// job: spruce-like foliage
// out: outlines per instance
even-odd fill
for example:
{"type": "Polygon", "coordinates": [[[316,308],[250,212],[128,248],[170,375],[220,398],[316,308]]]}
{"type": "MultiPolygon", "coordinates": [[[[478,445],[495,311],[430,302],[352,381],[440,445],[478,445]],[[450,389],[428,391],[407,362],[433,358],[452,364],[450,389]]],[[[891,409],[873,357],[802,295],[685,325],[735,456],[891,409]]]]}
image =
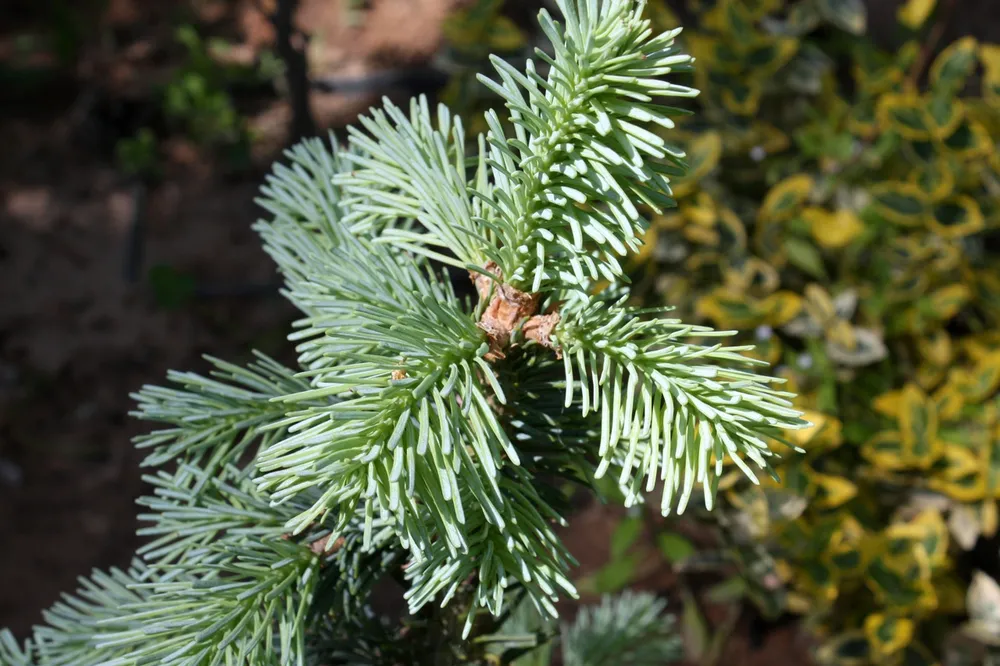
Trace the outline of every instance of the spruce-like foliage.
{"type": "MultiPolygon", "coordinates": [[[[139,417],[168,426],[140,440],[150,466],[171,465],[148,478],[154,493],[141,501],[149,541],[130,570],[97,574],[49,612],[27,648],[0,638],[3,663],[78,666],[370,663],[451,663],[476,658],[474,645],[461,646],[479,618],[504,617],[514,595],[550,617],[559,598],[576,594],[568,575],[573,560],[555,532],[566,510],[565,481],[591,483],[612,473],[632,504],[660,486],[662,512],[683,511],[697,487],[710,508],[722,468],[729,459],[754,478],[750,463],[765,472],[781,432],[806,425],[789,401],[740,349],[712,341],[729,335],[631,307],[621,259],[639,249],[646,224],[639,207],[656,211],[671,205],[669,178],[684,171],[683,154],[662,138],[678,110],[661,104],[663,98],[697,93],[663,78],[692,65],[674,42],[677,31],[653,35],[638,0],[558,0],[562,25],[542,11],[539,19],[554,48],[521,71],[495,59],[498,81],[483,81],[506,101],[507,130],[494,111],[471,159],[460,119],[420,98],[406,112],[387,102],[352,130],[348,149],[310,139],[296,146],[268,180],[259,203],[270,215],[256,227],[285,280],[285,294],[304,314],[294,334],[300,366],[292,370],[263,357],[246,369],[213,360],[214,375],[172,374],[172,388],[145,387],[137,396],[139,417]],[[373,585],[386,577],[403,584],[411,613],[404,647],[386,647],[403,635],[365,609],[373,585]],[[451,284],[457,268],[472,277],[471,297],[460,297],[451,284]],[[445,610],[420,612],[432,602],[445,610]]],[[[631,598],[586,617],[576,634],[613,637],[615,644],[661,637],[660,606],[631,598]]],[[[585,663],[578,646],[566,651],[568,663],[585,663]]],[[[656,642],[658,659],[671,646],[656,642]]]]}

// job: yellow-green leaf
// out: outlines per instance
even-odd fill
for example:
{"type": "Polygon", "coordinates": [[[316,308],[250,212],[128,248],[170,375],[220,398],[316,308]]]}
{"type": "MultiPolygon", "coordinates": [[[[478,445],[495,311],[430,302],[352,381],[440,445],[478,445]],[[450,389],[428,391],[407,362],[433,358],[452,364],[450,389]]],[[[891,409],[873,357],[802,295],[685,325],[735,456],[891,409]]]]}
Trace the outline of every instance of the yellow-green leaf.
{"type": "Polygon", "coordinates": [[[917,30],[922,26],[936,5],[936,0],[908,0],[905,4],[899,7],[897,11],[897,18],[903,25],[912,30],[917,30]]]}
{"type": "Polygon", "coordinates": [[[975,199],[966,195],[956,195],[934,205],[928,218],[930,227],[933,231],[944,238],[961,238],[981,231],[985,226],[982,212],[975,199]]]}
{"type": "Polygon", "coordinates": [[[951,135],[956,129],[965,116],[965,110],[961,101],[954,98],[947,94],[938,94],[933,96],[926,102],[927,116],[930,122],[930,132],[935,138],[943,139],[951,135]]]}
{"type": "Polygon", "coordinates": [[[910,140],[924,140],[929,139],[933,136],[932,129],[935,125],[927,110],[927,101],[912,93],[891,93],[881,96],[877,104],[876,113],[879,122],[883,129],[897,132],[901,136],[910,140]]]}
{"type": "Polygon", "coordinates": [[[686,158],[688,162],[688,169],[683,178],[679,180],[676,184],[672,184],[675,196],[679,198],[688,194],[698,182],[715,168],[720,158],[722,151],[722,140],[720,134],[714,131],[708,131],[697,135],[685,145],[686,158]]]}
{"type": "Polygon", "coordinates": [[[965,159],[969,159],[989,154],[993,149],[993,142],[985,128],[981,124],[966,118],[961,121],[955,131],[943,141],[943,145],[955,155],[965,159]]]}
{"type": "Polygon", "coordinates": [[[937,454],[938,448],[937,434],[938,426],[938,417],[935,404],[920,388],[913,384],[909,384],[904,388],[900,398],[899,415],[898,419],[904,458],[908,464],[921,468],[926,468],[930,466],[937,454]]]}
{"type": "Polygon", "coordinates": [[[867,617],[864,622],[864,631],[872,648],[872,652],[876,661],[881,661],[895,654],[912,641],[914,630],[914,624],[912,620],[894,615],[881,613],[875,613],[867,617]]]}
{"type": "Polygon", "coordinates": [[[955,185],[954,166],[944,159],[939,159],[923,163],[911,173],[910,181],[922,190],[929,201],[937,202],[952,194],[955,185]]]}
{"type": "Polygon", "coordinates": [[[972,404],[978,404],[995,393],[1000,384],[1000,352],[991,352],[978,359],[975,366],[971,370],[962,373],[958,389],[965,401],[972,404]]]}
{"type": "Polygon", "coordinates": [[[893,471],[904,469],[909,465],[904,453],[901,433],[894,431],[885,431],[878,433],[864,444],[861,451],[862,455],[872,463],[878,469],[893,471]]]}
{"type": "Polygon", "coordinates": [[[811,477],[817,488],[817,495],[814,501],[815,505],[820,508],[830,509],[838,507],[853,499],[857,493],[857,486],[846,478],[812,472],[811,477]]]}
{"type": "Polygon", "coordinates": [[[802,211],[802,216],[809,225],[809,229],[812,236],[821,247],[828,249],[837,249],[845,247],[861,235],[864,230],[864,226],[860,219],[853,211],[846,209],[840,209],[832,213],[821,208],[812,207],[802,211]]]}
{"type": "Polygon", "coordinates": [[[977,65],[977,42],[975,38],[968,36],[959,39],[948,46],[936,57],[930,69],[929,79],[932,86],[936,91],[950,92],[954,93],[960,91],[969,75],[977,65]]]}
{"type": "Polygon", "coordinates": [[[870,191],[872,198],[872,205],[879,214],[888,221],[904,226],[917,226],[928,212],[928,204],[926,196],[920,188],[911,183],[896,181],[886,181],[873,185],[870,191]]]}
{"type": "Polygon", "coordinates": [[[808,197],[814,184],[813,178],[805,174],[797,174],[784,179],[771,188],[765,197],[758,214],[758,220],[766,222],[776,222],[789,219],[799,210],[808,197]]]}
{"type": "Polygon", "coordinates": [[[964,284],[955,284],[937,289],[930,294],[928,306],[931,314],[936,321],[945,321],[955,316],[958,312],[971,298],[971,290],[964,284]]]}

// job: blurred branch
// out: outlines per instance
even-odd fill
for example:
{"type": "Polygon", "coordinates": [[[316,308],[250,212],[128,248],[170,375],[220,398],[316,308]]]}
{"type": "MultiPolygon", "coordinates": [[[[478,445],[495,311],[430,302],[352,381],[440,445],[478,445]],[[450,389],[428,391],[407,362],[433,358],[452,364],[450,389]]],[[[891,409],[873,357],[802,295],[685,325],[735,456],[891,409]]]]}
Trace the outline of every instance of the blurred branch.
{"type": "Polygon", "coordinates": [[[276,44],[278,54],[285,66],[285,75],[292,112],[292,117],[290,142],[294,143],[303,138],[315,135],[316,127],[310,104],[310,88],[306,50],[309,37],[294,28],[294,18],[299,0],[277,0],[273,14],[268,15],[276,31],[276,44]]]}
{"type": "Polygon", "coordinates": [[[957,0],[946,0],[943,4],[936,19],[921,48],[920,55],[913,64],[908,75],[909,82],[915,87],[935,52],[937,46],[944,34],[957,5],[957,0]]]}

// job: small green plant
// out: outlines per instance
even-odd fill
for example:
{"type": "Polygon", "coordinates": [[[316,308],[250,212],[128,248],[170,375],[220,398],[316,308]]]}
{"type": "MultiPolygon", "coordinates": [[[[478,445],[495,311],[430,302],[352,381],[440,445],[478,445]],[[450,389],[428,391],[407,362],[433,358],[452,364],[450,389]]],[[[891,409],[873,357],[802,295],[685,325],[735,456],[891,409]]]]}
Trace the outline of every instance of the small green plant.
{"type": "MultiPolygon", "coordinates": [[[[557,601],[577,594],[569,577],[572,558],[554,531],[568,509],[567,481],[592,488],[598,478],[614,478],[628,505],[640,504],[658,487],[661,513],[680,512],[697,500],[711,508],[728,459],[749,477],[771,473],[785,433],[808,425],[773,379],[753,371],[764,364],[723,341],[732,333],[687,324],[630,304],[623,262],[639,250],[647,225],[637,206],[662,213],[671,205],[669,180],[684,173],[683,152],[649,128],[673,128],[675,110],[658,102],[697,93],[666,78],[690,69],[691,60],[674,41],[679,31],[653,32],[640,0],[559,0],[564,25],[542,10],[539,22],[553,47],[520,70],[495,58],[498,81],[480,78],[506,102],[510,133],[491,110],[475,157],[469,160],[461,119],[414,99],[408,112],[387,103],[352,129],[350,149],[312,139],[296,146],[268,180],[260,202],[270,217],[256,226],[285,280],[285,293],[304,315],[293,334],[300,365],[293,370],[263,356],[245,368],[212,359],[212,376],[172,372],[168,388],[146,387],[137,396],[137,416],[166,426],[140,439],[154,493],[142,499],[145,543],[130,570],[94,574],[78,594],[53,608],[24,651],[5,638],[6,659],[50,665],[129,664],[482,663],[488,644],[513,641],[505,623],[523,603],[540,616],[555,618],[557,601]],[[410,613],[400,624],[366,611],[373,586],[383,579],[401,585],[410,613]],[[460,297],[452,287],[452,273],[471,277],[470,296],[460,297]]],[[[656,663],[674,652],[659,602],[628,595],[584,616],[569,634],[564,656],[569,664],[595,664],[632,656],[632,663],[656,663]]]]}

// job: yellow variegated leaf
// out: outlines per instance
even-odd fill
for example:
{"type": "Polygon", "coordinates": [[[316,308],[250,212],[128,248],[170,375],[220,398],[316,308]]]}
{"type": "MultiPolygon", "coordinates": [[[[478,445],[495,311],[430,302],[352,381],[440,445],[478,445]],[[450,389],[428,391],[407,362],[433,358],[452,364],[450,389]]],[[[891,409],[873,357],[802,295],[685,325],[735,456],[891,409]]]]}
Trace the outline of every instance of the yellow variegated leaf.
{"type": "Polygon", "coordinates": [[[964,159],[971,159],[990,154],[993,149],[993,143],[987,131],[982,124],[967,118],[960,122],[954,132],[943,141],[944,147],[957,156],[964,159]]]}
{"type": "Polygon", "coordinates": [[[777,327],[782,326],[798,315],[802,308],[802,298],[794,292],[782,290],[763,299],[760,304],[761,308],[766,312],[767,325],[777,327]]]}
{"type": "Polygon", "coordinates": [[[936,0],[907,0],[906,3],[899,7],[897,11],[897,18],[903,25],[912,30],[917,30],[922,26],[936,5],[936,0]]]}
{"type": "Polygon", "coordinates": [[[758,111],[763,88],[759,80],[742,77],[738,79],[732,79],[722,88],[720,93],[723,106],[734,115],[749,116],[754,114],[758,111]]]}
{"type": "Polygon", "coordinates": [[[789,219],[799,210],[808,197],[814,184],[813,178],[805,174],[797,174],[784,179],[772,187],[764,199],[758,214],[758,220],[765,222],[777,222],[789,219]]]}
{"type": "Polygon", "coordinates": [[[967,78],[977,64],[977,42],[975,38],[967,36],[959,39],[948,46],[937,56],[931,66],[929,79],[933,88],[939,91],[956,92],[963,87],[967,78]]]}
{"type": "Polygon", "coordinates": [[[700,191],[693,197],[682,203],[680,207],[681,213],[686,219],[699,225],[706,227],[712,226],[715,222],[717,217],[715,204],[709,195],[705,191],[700,191]]]}
{"type": "Polygon", "coordinates": [[[961,101],[945,94],[930,97],[926,102],[927,116],[930,122],[930,132],[936,139],[943,139],[951,135],[965,117],[965,109],[961,101]]]}
{"type": "Polygon", "coordinates": [[[877,212],[888,221],[903,226],[918,226],[929,211],[927,197],[919,187],[911,183],[896,181],[885,181],[871,186],[872,204],[877,212]]]}
{"type": "Polygon", "coordinates": [[[905,469],[908,465],[903,448],[901,434],[896,431],[884,431],[875,435],[864,444],[861,451],[862,455],[878,469],[892,471],[905,469]]]}
{"type": "Polygon", "coordinates": [[[865,582],[880,602],[892,608],[907,609],[915,611],[926,611],[936,607],[937,599],[931,577],[931,569],[926,555],[921,548],[915,548],[905,557],[893,559],[884,555],[874,557],[868,567],[865,582]]]}
{"type": "Polygon", "coordinates": [[[804,292],[805,300],[804,306],[809,315],[823,328],[836,317],[836,312],[834,302],[827,291],[820,285],[815,283],[811,283],[805,286],[804,292]]]}
{"type": "Polygon", "coordinates": [[[880,95],[894,88],[904,80],[906,73],[902,68],[893,65],[878,67],[872,67],[856,64],[852,71],[860,89],[868,95],[873,96],[880,95]]]}
{"type": "Polygon", "coordinates": [[[694,244],[707,246],[713,248],[718,246],[721,238],[715,229],[697,224],[693,224],[685,227],[682,232],[685,239],[694,244]]]}
{"type": "MultiPolygon", "coordinates": [[[[988,499],[980,504],[980,516],[983,535],[987,538],[993,538],[997,532],[998,526],[1000,526],[1000,508],[994,499],[988,499]]],[[[995,439],[1000,440],[1000,430],[994,434],[995,439]]]]}
{"type": "Polygon", "coordinates": [[[842,423],[834,417],[814,410],[805,410],[802,418],[812,424],[808,427],[784,432],[784,436],[793,444],[811,453],[830,450],[840,446],[842,439],[842,423]]]}
{"type": "Polygon", "coordinates": [[[824,666],[867,666],[872,663],[871,645],[866,635],[861,631],[851,631],[836,636],[823,644],[817,649],[816,656],[818,663],[824,666]]]}
{"type": "Polygon", "coordinates": [[[939,321],[944,321],[953,318],[971,298],[971,291],[966,285],[954,284],[934,290],[929,296],[929,305],[934,318],[939,321]]]}
{"type": "Polygon", "coordinates": [[[944,160],[939,159],[923,164],[911,174],[910,181],[919,187],[924,193],[927,199],[932,202],[940,201],[951,194],[954,190],[955,184],[954,167],[944,160]]]}
{"type": "Polygon", "coordinates": [[[657,225],[654,220],[643,236],[639,252],[634,255],[630,263],[634,266],[641,266],[651,259],[653,252],[659,241],[659,235],[660,229],[657,225]]]}
{"type": "Polygon", "coordinates": [[[768,294],[777,289],[780,284],[780,277],[774,266],[756,257],[749,257],[738,270],[726,275],[725,281],[727,285],[733,288],[747,291],[754,294],[768,294]]]}
{"type": "Polygon", "coordinates": [[[1000,352],[995,351],[985,354],[976,360],[976,364],[973,368],[962,375],[958,390],[966,403],[975,404],[982,402],[995,393],[1000,385],[1000,352]]]}
{"type": "Polygon", "coordinates": [[[920,388],[926,391],[931,391],[941,383],[946,375],[946,369],[926,363],[920,363],[916,369],[913,379],[920,388]]]}
{"type": "Polygon", "coordinates": [[[699,315],[710,319],[719,326],[725,328],[752,328],[765,322],[769,312],[761,307],[760,303],[739,292],[735,292],[724,287],[719,287],[698,300],[696,310],[699,315]]]}
{"type": "Polygon", "coordinates": [[[983,215],[979,206],[974,198],[964,195],[955,195],[932,206],[931,213],[928,219],[931,230],[945,238],[961,238],[982,230],[985,226],[983,215]]]}
{"type": "Polygon", "coordinates": [[[913,384],[906,385],[901,393],[898,420],[904,457],[908,464],[921,468],[927,468],[932,464],[938,452],[937,432],[938,428],[938,417],[935,405],[921,389],[913,384]]]}
{"type": "Polygon", "coordinates": [[[839,318],[830,322],[826,328],[827,340],[836,346],[849,352],[855,350],[857,346],[857,336],[854,329],[848,321],[839,318]]]}
{"type": "Polygon", "coordinates": [[[864,230],[864,225],[855,213],[847,209],[840,209],[835,212],[831,212],[819,207],[811,207],[801,211],[801,217],[808,223],[810,232],[819,245],[828,249],[838,249],[846,246],[856,239],[864,230]]]}
{"type": "Polygon", "coordinates": [[[813,500],[816,507],[829,509],[839,507],[854,498],[857,494],[857,486],[846,478],[813,472],[811,476],[817,488],[817,497],[813,500]]]}
{"type": "Polygon", "coordinates": [[[961,502],[970,502],[984,499],[987,494],[986,480],[978,457],[967,449],[957,446],[948,446],[943,449],[941,458],[945,466],[927,481],[929,486],[934,491],[940,492],[961,502]]]}
{"type": "Polygon", "coordinates": [[[996,352],[1000,352],[1000,332],[987,332],[963,339],[962,349],[972,360],[977,361],[988,355],[996,352]]]}
{"type": "Polygon", "coordinates": [[[744,52],[740,63],[749,68],[755,76],[768,77],[773,75],[785,65],[794,56],[798,49],[799,43],[797,39],[790,37],[779,37],[775,38],[759,39],[753,43],[740,48],[744,52]]]}
{"type": "Polygon", "coordinates": [[[965,402],[959,386],[955,383],[950,381],[944,384],[933,394],[932,399],[934,401],[938,414],[940,420],[945,421],[956,418],[960,413],[965,402]]]}
{"type": "Polygon", "coordinates": [[[1000,79],[1000,44],[981,43],[979,46],[978,55],[984,69],[984,76],[988,78],[996,78],[1000,79]]]}
{"type": "Polygon", "coordinates": [[[714,131],[709,131],[697,135],[684,146],[689,167],[683,178],[672,184],[675,197],[679,199],[687,195],[692,191],[696,184],[717,166],[722,150],[722,140],[720,134],[714,131]]]}
{"type": "Polygon", "coordinates": [[[901,650],[912,641],[914,630],[914,624],[912,620],[894,615],[881,613],[877,613],[868,616],[864,622],[864,632],[872,649],[873,658],[877,663],[888,658],[901,650]]]}
{"type": "Polygon", "coordinates": [[[763,151],[765,155],[780,153],[789,147],[790,141],[787,135],[778,128],[768,122],[756,121],[750,128],[746,134],[746,138],[749,148],[758,148],[763,151]]]}
{"type": "Polygon", "coordinates": [[[745,228],[742,221],[731,209],[724,207],[717,207],[719,228],[720,233],[722,237],[722,248],[724,251],[745,250],[747,246],[747,237],[745,228]]]}
{"type": "Polygon", "coordinates": [[[950,337],[946,331],[942,328],[935,331],[917,340],[917,348],[920,355],[927,362],[935,366],[946,366],[951,362],[954,356],[953,348],[950,337]]]}
{"type": "Polygon", "coordinates": [[[894,131],[904,138],[911,140],[927,140],[933,137],[932,129],[934,124],[927,110],[927,101],[915,94],[898,93],[890,93],[880,96],[876,109],[876,118],[884,131],[894,131]]]}
{"type": "Polygon", "coordinates": [[[873,408],[877,413],[890,418],[898,419],[902,403],[902,389],[897,389],[882,394],[876,397],[873,402],[873,408]]]}
{"type": "Polygon", "coordinates": [[[840,525],[832,536],[824,558],[828,560],[833,567],[843,575],[858,573],[866,566],[871,556],[870,548],[866,547],[866,535],[864,529],[859,522],[850,515],[845,515],[841,521],[840,525]]]}
{"type": "Polygon", "coordinates": [[[783,243],[786,237],[783,223],[777,222],[766,222],[758,219],[754,236],[754,245],[759,255],[767,260],[768,264],[776,268],[782,268],[788,263],[783,243]]]}
{"type": "Polygon", "coordinates": [[[933,510],[925,510],[908,522],[894,523],[885,529],[885,537],[888,541],[890,555],[906,556],[914,545],[922,548],[932,569],[943,566],[947,562],[948,542],[948,528],[939,511],[933,510]],[[894,549],[893,544],[898,544],[894,549]]]}
{"type": "Polygon", "coordinates": [[[846,126],[849,131],[863,139],[869,139],[874,138],[878,131],[878,121],[876,111],[876,98],[872,97],[866,97],[856,102],[851,106],[846,119],[846,126]]]}

